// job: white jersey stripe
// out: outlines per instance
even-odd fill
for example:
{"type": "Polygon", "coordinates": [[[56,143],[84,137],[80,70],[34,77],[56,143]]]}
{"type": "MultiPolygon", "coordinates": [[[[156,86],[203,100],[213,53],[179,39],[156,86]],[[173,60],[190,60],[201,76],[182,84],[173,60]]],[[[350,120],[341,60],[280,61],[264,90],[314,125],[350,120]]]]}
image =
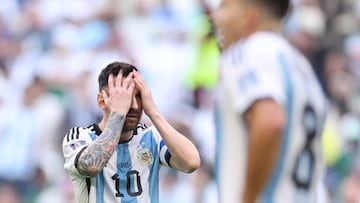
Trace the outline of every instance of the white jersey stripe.
{"type": "Polygon", "coordinates": [[[275,191],[278,187],[279,180],[284,166],[285,156],[287,152],[288,144],[293,121],[289,120],[293,117],[293,88],[292,81],[291,77],[289,73],[289,69],[284,55],[280,53],[278,57],[280,66],[284,81],[286,89],[286,95],[287,99],[286,108],[286,112],[288,120],[289,121],[287,125],[284,133],[282,139],[281,147],[279,155],[279,160],[277,164],[274,172],[265,191],[264,198],[264,203],[273,203],[273,198],[275,191]]]}

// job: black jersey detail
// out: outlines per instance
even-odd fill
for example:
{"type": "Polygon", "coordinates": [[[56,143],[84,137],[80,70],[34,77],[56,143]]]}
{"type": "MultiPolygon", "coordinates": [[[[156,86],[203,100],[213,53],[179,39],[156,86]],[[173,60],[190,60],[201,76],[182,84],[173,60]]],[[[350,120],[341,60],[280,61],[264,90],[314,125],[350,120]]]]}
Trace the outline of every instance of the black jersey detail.
{"type": "Polygon", "coordinates": [[[98,137],[102,132],[102,131],[99,126],[98,124],[94,124],[93,126],[94,126],[95,133],[98,137]]]}
{"type": "Polygon", "coordinates": [[[145,125],[147,124],[141,123],[140,122],[137,126],[137,128],[140,128],[144,130],[144,129],[149,128],[145,125]]]}
{"type": "Polygon", "coordinates": [[[79,133],[80,135],[79,128],[78,126],[76,129],[76,133],[75,136],[76,134],[76,139],[79,139],[79,133]]]}
{"type": "Polygon", "coordinates": [[[70,131],[66,133],[66,139],[68,143],[70,140],[70,136],[69,135],[71,131],[70,129],[70,131]]]}
{"type": "Polygon", "coordinates": [[[82,153],[87,147],[85,147],[79,151],[75,158],[74,163],[76,170],[78,165],[78,160],[80,157],[80,156],[82,153]]]}
{"type": "Polygon", "coordinates": [[[87,128],[94,132],[98,137],[102,132],[102,131],[98,125],[99,124],[93,124],[87,127],[87,128]]]}
{"type": "Polygon", "coordinates": [[[137,127],[136,128],[133,133],[133,135],[137,135],[138,134],[138,130],[140,129],[145,130],[147,128],[148,128],[145,124],[141,123],[138,123],[137,127]]]}
{"type": "Polygon", "coordinates": [[[71,140],[75,139],[74,138],[75,128],[72,128],[71,131],[71,140]]]}
{"type": "Polygon", "coordinates": [[[74,129],[75,128],[71,128],[68,132],[66,136],[67,138],[67,140],[68,142],[73,139],[74,129]]]}
{"type": "Polygon", "coordinates": [[[91,180],[90,178],[86,178],[86,183],[88,194],[89,196],[90,194],[91,180]]]}
{"type": "Polygon", "coordinates": [[[73,138],[74,128],[71,128],[68,136],[69,140],[72,140],[73,138]]]}
{"type": "Polygon", "coordinates": [[[167,163],[169,166],[169,167],[173,168],[172,167],[170,163],[170,160],[172,156],[171,157],[171,153],[167,150],[165,154],[165,159],[167,163]]]}
{"type": "Polygon", "coordinates": [[[74,139],[74,138],[78,139],[79,137],[80,132],[80,128],[78,127],[73,127],[75,128],[71,128],[70,130],[66,135],[67,142],[69,142],[69,141],[74,139]]]}

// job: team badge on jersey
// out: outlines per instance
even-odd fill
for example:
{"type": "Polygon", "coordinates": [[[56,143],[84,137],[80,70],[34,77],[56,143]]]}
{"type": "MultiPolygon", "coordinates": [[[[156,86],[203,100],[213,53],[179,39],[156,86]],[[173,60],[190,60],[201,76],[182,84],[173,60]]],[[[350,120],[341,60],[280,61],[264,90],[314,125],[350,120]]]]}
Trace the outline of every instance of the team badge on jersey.
{"type": "Polygon", "coordinates": [[[150,150],[151,149],[145,148],[147,147],[140,146],[138,151],[137,152],[137,158],[140,164],[144,166],[148,166],[152,164],[153,162],[153,156],[150,150]]]}

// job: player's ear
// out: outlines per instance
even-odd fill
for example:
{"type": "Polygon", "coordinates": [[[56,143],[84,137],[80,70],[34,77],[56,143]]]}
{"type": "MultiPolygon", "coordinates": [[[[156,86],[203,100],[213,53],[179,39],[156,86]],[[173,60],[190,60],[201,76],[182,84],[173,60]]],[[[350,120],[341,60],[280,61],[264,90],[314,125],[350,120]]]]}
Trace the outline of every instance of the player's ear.
{"type": "Polygon", "coordinates": [[[104,98],[101,93],[101,92],[97,94],[97,102],[100,109],[105,110],[106,107],[104,98]]]}

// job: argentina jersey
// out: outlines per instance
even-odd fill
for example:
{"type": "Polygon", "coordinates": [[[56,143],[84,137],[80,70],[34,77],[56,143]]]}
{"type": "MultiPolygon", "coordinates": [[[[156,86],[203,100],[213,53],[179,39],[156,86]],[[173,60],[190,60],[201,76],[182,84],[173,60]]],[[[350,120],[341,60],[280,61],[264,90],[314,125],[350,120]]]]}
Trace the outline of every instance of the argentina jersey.
{"type": "Polygon", "coordinates": [[[317,197],[316,189],[323,175],[324,165],[322,155],[321,134],[325,119],[327,102],[315,75],[308,61],[282,37],[278,34],[267,32],[259,32],[246,39],[235,43],[222,53],[220,64],[219,83],[216,93],[217,155],[216,162],[216,170],[220,202],[239,202],[243,194],[246,173],[248,136],[247,127],[243,116],[250,107],[257,101],[263,99],[272,99],[283,107],[286,111],[287,123],[283,133],[277,163],[265,188],[258,202],[274,203],[315,202],[317,197]]]}
{"type": "Polygon", "coordinates": [[[139,124],[131,140],[123,143],[119,143],[114,153],[102,171],[95,177],[86,177],[81,175],[78,171],[76,167],[77,160],[82,151],[102,133],[97,124],[94,124],[86,128],[76,127],[71,129],[64,138],[63,143],[63,151],[65,159],[64,167],[73,182],[76,202],[103,203],[117,202],[122,203],[141,203],[145,202],[150,203],[159,203],[159,184],[159,167],[162,165],[169,166],[170,154],[167,147],[155,127],[147,127],[143,124],[139,124]]]}

